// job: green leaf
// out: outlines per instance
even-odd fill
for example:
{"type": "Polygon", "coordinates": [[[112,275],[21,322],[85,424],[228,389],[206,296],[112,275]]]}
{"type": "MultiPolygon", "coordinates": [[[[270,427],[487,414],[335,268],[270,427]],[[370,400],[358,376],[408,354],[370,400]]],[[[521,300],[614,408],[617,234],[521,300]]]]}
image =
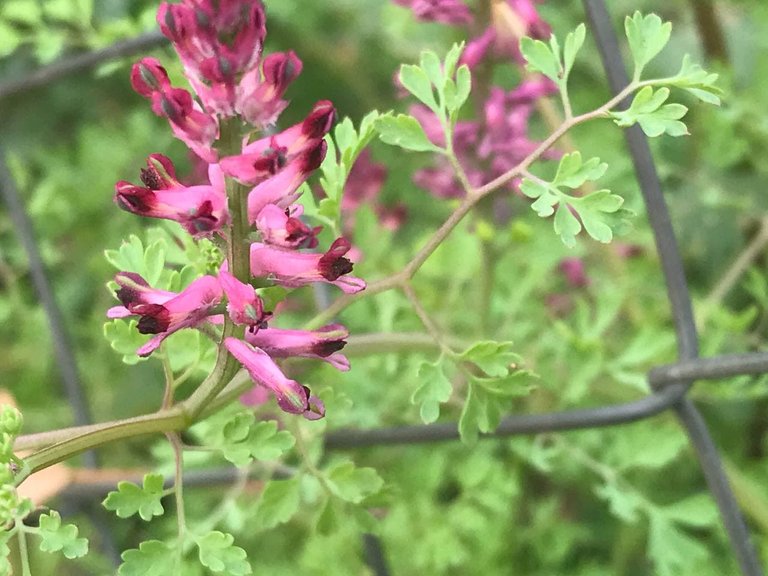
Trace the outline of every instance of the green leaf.
{"type": "Polygon", "coordinates": [[[440,413],[440,404],[449,400],[453,389],[450,381],[446,376],[440,361],[436,363],[423,362],[418,369],[418,380],[423,383],[412,393],[411,403],[420,405],[420,414],[423,422],[428,424],[436,421],[440,413]]]}
{"type": "Polygon", "coordinates": [[[266,530],[287,522],[298,512],[301,500],[301,476],[296,476],[287,480],[269,480],[262,492],[256,508],[255,519],[260,529],[266,530]]]}
{"type": "Polygon", "coordinates": [[[703,102],[715,105],[720,105],[720,97],[722,90],[714,85],[718,78],[718,74],[708,73],[699,65],[692,62],[690,57],[687,53],[683,58],[681,69],[675,77],[665,80],[666,85],[680,87],[692,94],[703,102]]]}
{"type": "Polygon", "coordinates": [[[123,355],[121,360],[126,364],[132,365],[147,360],[136,355],[136,350],[142,346],[147,338],[138,332],[136,319],[115,319],[105,323],[103,327],[103,334],[113,350],[123,355]]]}
{"type": "Polygon", "coordinates": [[[212,531],[204,536],[196,539],[199,550],[199,556],[200,562],[214,573],[223,573],[229,576],[244,576],[252,573],[252,569],[247,560],[247,553],[241,548],[233,545],[234,539],[232,535],[216,531],[212,531]]]}
{"type": "Polygon", "coordinates": [[[164,240],[157,240],[145,248],[140,238],[135,235],[131,235],[128,241],[123,241],[118,250],[108,250],[104,252],[106,259],[118,270],[139,273],[151,286],[156,286],[159,281],[165,265],[166,246],[164,240]]]}
{"type": "Polygon", "coordinates": [[[596,240],[605,243],[611,242],[613,235],[613,230],[610,224],[610,220],[605,218],[605,215],[617,212],[625,201],[620,196],[613,194],[608,190],[600,190],[592,193],[575,201],[574,205],[579,215],[584,228],[589,235],[596,240]]]}
{"type": "Polygon", "coordinates": [[[453,77],[457,64],[466,44],[462,41],[461,43],[453,44],[446,56],[443,67],[444,73],[446,77],[453,77]]]}
{"type": "Polygon", "coordinates": [[[617,485],[615,481],[606,481],[606,483],[596,488],[595,493],[601,498],[608,502],[611,513],[621,520],[628,523],[635,523],[639,518],[639,513],[643,502],[636,492],[632,490],[623,489],[617,485]]]}
{"type": "Polygon", "coordinates": [[[535,40],[528,37],[523,37],[520,41],[520,50],[527,62],[526,68],[530,71],[536,72],[540,72],[556,83],[560,85],[562,68],[559,51],[554,52],[552,48],[557,46],[556,39],[554,44],[547,45],[540,40],[535,40]]]}
{"type": "Polygon", "coordinates": [[[481,368],[486,375],[493,377],[503,377],[509,374],[513,370],[517,370],[517,365],[521,360],[520,356],[512,351],[513,343],[508,341],[503,342],[489,341],[482,341],[476,343],[460,354],[459,358],[466,362],[470,362],[481,368]]]}
{"type": "Polygon", "coordinates": [[[582,47],[585,39],[586,31],[586,26],[583,23],[579,24],[575,30],[567,35],[564,44],[563,54],[564,70],[564,77],[567,79],[575,61],[576,56],[582,47]]]}
{"type": "Polygon", "coordinates": [[[608,167],[606,163],[601,163],[599,158],[595,157],[591,158],[587,161],[583,162],[580,152],[577,151],[572,153],[566,154],[562,157],[559,163],[557,172],[552,184],[556,187],[564,186],[573,189],[579,188],[587,181],[593,181],[598,179],[603,176],[608,167]]]}
{"type": "Polygon", "coordinates": [[[646,86],[637,93],[631,105],[627,110],[611,113],[616,124],[623,127],[632,126],[637,122],[648,137],[657,137],[664,133],[674,136],[688,135],[688,131],[686,125],[678,120],[687,113],[687,108],[680,104],[664,104],[668,97],[670,92],[668,88],[663,87],[654,92],[650,86],[646,86]]]}
{"type": "Polygon", "coordinates": [[[472,445],[476,443],[478,439],[480,430],[487,428],[487,417],[484,412],[486,408],[484,395],[478,393],[474,385],[469,384],[467,388],[467,396],[459,420],[459,430],[461,441],[467,445],[472,445]]]}
{"type": "Polygon", "coordinates": [[[698,494],[667,506],[661,509],[661,513],[670,520],[696,528],[706,528],[716,525],[718,521],[718,511],[710,495],[708,494],[698,494]]]}
{"type": "Polygon", "coordinates": [[[227,460],[240,467],[248,464],[254,459],[265,461],[277,459],[294,445],[295,440],[290,432],[283,430],[277,431],[277,421],[265,421],[255,422],[255,417],[252,412],[240,411],[233,415],[216,415],[197,425],[198,429],[202,431],[200,435],[209,446],[219,449],[227,460]]]}
{"type": "Polygon", "coordinates": [[[464,105],[468,98],[471,91],[472,82],[471,79],[471,72],[467,65],[463,65],[458,68],[456,75],[456,95],[451,101],[447,103],[448,110],[451,112],[457,111],[464,105]]]}
{"type": "Polygon", "coordinates": [[[637,10],[632,17],[627,16],[625,20],[625,31],[635,64],[634,79],[639,80],[644,68],[666,45],[670,37],[672,25],[668,22],[664,23],[659,16],[652,14],[644,16],[637,10]]]}
{"type": "Polygon", "coordinates": [[[710,554],[703,544],[692,538],[673,524],[662,512],[652,511],[649,517],[649,536],[648,551],[649,555],[654,562],[659,576],[676,576],[689,567],[706,558],[710,554]]]}
{"type": "Polygon", "coordinates": [[[326,481],[333,494],[345,501],[356,504],[361,502],[367,497],[380,491],[383,485],[383,481],[379,476],[376,470],[372,468],[357,468],[352,461],[346,461],[332,467],[327,473],[326,481]]]}
{"type": "Polygon", "coordinates": [[[578,219],[572,213],[567,204],[561,203],[558,207],[555,215],[554,224],[554,230],[561,238],[564,244],[570,248],[575,246],[575,236],[580,232],[582,227],[578,219]]]}
{"type": "Polygon", "coordinates": [[[124,480],[118,484],[118,490],[110,492],[102,504],[107,510],[114,511],[121,518],[126,518],[138,513],[143,520],[148,521],[155,516],[161,516],[165,512],[161,502],[163,494],[164,477],[159,474],[146,474],[143,479],[143,488],[124,480]]]}
{"type": "MultiPolygon", "coordinates": [[[[399,79],[401,84],[418,99],[437,114],[440,114],[440,108],[434,96],[433,85],[434,80],[431,80],[424,69],[414,65],[402,65],[400,70],[399,79]]],[[[437,67],[438,71],[441,75],[439,61],[437,61],[437,67]]],[[[428,53],[433,55],[436,61],[437,57],[432,53],[428,53]]],[[[422,56],[422,63],[424,59],[425,52],[422,56]]]]}
{"type": "Polygon", "coordinates": [[[121,557],[123,561],[118,570],[118,576],[167,576],[174,573],[176,561],[174,550],[165,543],[157,540],[151,540],[140,543],[139,549],[131,549],[122,553],[121,557]]]}
{"type": "Polygon", "coordinates": [[[415,118],[404,114],[400,114],[395,117],[390,115],[379,117],[375,123],[376,128],[382,141],[388,144],[401,147],[405,149],[417,151],[442,152],[442,149],[436,146],[430,142],[421,126],[415,118]]]}
{"type": "Polygon", "coordinates": [[[86,538],[78,537],[78,528],[73,524],[66,524],[62,525],[59,513],[52,510],[49,514],[43,514],[40,516],[38,534],[41,538],[40,548],[42,551],[52,553],[61,551],[65,557],[71,559],[81,557],[88,553],[88,541],[86,538]]]}
{"type": "MultiPolygon", "coordinates": [[[[446,76],[443,72],[442,64],[437,54],[430,50],[423,50],[420,55],[419,69],[423,73],[429,84],[434,85],[440,93],[443,89],[446,76]]],[[[430,94],[433,88],[430,86],[430,94]]]]}

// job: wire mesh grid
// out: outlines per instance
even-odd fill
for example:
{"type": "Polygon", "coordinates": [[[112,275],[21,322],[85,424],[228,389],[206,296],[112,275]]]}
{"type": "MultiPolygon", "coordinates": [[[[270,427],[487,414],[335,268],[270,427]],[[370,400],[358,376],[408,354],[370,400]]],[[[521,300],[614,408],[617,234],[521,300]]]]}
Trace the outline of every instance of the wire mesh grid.
{"type": "MultiPolygon", "coordinates": [[[[698,459],[708,487],[716,503],[734,554],[744,576],[764,575],[744,520],[724,471],[723,464],[704,419],[687,394],[695,380],[768,373],[768,352],[699,358],[699,343],[690,296],[675,235],[647,139],[638,126],[625,130],[625,136],[643,196],[665,279],[677,339],[678,361],[674,364],[658,366],[649,371],[648,380],[653,392],[640,400],[594,408],[539,414],[508,415],[495,432],[482,437],[491,438],[618,425],[652,417],[663,412],[673,411],[686,433],[698,459]]],[[[70,341],[40,256],[31,223],[0,148],[0,190],[29,261],[33,283],[46,314],[56,347],[55,351],[63,385],[78,426],[90,423],[89,409],[83,393],[70,341]]],[[[161,45],[166,39],[154,32],[96,51],[63,59],[19,79],[0,84],[0,100],[56,81],[71,74],[161,45]]],[[[344,450],[375,446],[431,443],[457,440],[459,436],[456,423],[443,423],[364,430],[338,430],[329,432],[325,439],[326,450],[344,450]]],[[[612,92],[616,94],[629,82],[616,35],[604,0],[582,0],[612,92]]],[[[379,576],[389,574],[384,547],[375,536],[366,533],[363,537],[363,555],[371,570],[379,576]]],[[[234,480],[234,470],[213,470],[185,475],[185,483],[192,485],[210,485],[234,480]]],[[[86,502],[112,488],[111,483],[97,484],[69,490],[68,495],[76,501],[86,502]]],[[[83,506],[97,526],[104,526],[104,520],[94,508],[83,506]]],[[[108,554],[118,561],[115,545],[107,539],[105,543],[108,554]]],[[[95,454],[90,454],[84,463],[91,468],[99,466],[95,454]]],[[[108,530],[100,530],[103,537],[109,534],[108,530]]]]}

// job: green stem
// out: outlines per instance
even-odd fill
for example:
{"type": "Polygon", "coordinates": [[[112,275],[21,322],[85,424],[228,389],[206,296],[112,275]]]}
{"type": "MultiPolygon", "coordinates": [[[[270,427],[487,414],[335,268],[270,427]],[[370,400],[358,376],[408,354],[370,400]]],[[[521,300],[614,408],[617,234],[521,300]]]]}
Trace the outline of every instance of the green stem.
{"type": "Polygon", "coordinates": [[[20,560],[22,568],[22,576],[31,576],[31,572],[28,547],[27,544],[26,533],[25,528],[21,520],[17,520],[16,530],[18,542],[20,560]]]}
{"type": "Polygon", "coordinates": [[[179,435],[175,433],[171,433],[167,435],[173,448],[175,464],[174,488],[177,519],[177,527],[178,535],[176,545],[176,572],[178,576],[183,576],[183,568],[184,546],[186,531],[185,508],[183,494],[183,447],[179,435]]]}

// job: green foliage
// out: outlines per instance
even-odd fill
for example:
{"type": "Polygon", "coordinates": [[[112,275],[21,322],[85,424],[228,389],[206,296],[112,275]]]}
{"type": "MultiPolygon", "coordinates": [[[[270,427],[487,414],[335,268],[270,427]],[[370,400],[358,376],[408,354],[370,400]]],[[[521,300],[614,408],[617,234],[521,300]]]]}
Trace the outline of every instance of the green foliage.
{"type": "Polygon", "coordinates": [[[378,474],[375,469],[367,467],[358,469],[352,461],[343,461],[326,470],[326,481],[332,493],[343,501],[358,504],[368,497],[379,492],[383,486],[383,481],[378,474]]]}
{"type": "Polygon", "coordinates": [[[118,576],[167,576],[175,570],[176,559],[172,550],[166,543],[156,540],[150,540],[141,543],[138,549],[133,549],[123,552],[121,556],[123,561],[118,570],[118,576]]]}
{"type": "Polygon", "coordinates": [[[199,549],[199,556],[200,562],[214,573],[221,573],[233,576],[244,576],[253,572],[247,560],[247,553],[241,548],[233,545],[234,539],[232,535],[216,531],[212,531],[196,539],[196,543],[199,549]]]}
{"type": "Polygon", "coordinates": [[[579,151],[562,156],[554,179],[550,182],[534,177],[526,177],[521,184],[521,190],[527,196],[536,200],[531,207],[543,218],[555,214],[554,229],[567,247],[575,246],[575,237],[583,228],[593,239],[606,243],[611,241],[615,233],[622,233],[626,230],[631,212],[622,208],[623,198],[604,189],[592,192],[580,197],[567,194],[561,188],[578,189],[588,181],[595,181],[603,176],[607,168],[607,163],[601,163],[599,158],[592,158],[584,162],[579,151]],[[573,214],[578,214],[580,220],[573,214]]]}
{"type": "Polygon", "coordinates": [[[567,34],[562,51],[557,38],[554,34],[550,37],[549,44],[527,37],[520,38],[520,50],[527,63],[526,68],[530,71],[542,73],[556,84],[564,102],[568,103],[568,96],[567,83],[577,55],[583,46],[586,34],[586,26],[582,23],[572,32],[567,34]]]}
{"type": "Polygon", "coordinates": [[[254,517],[259,529],[267,530],[289,521],[299,510],[301,499],[301,478],[297,476],[286,480],[272,480],[267,483],[262,492],[257,505],[254,517]]]}
{"type": "Polygon", "coordinates": [[[421,126],[415,118],[402,114],[396,116],[388,115],[381,116],[376,123],[376,128],[382,141],[388,144],[401,147],[407,150],[418,151],[437,152],[441,152],[442,150],[430,142],[421,126]]]}
{"type": "Polygon", "coordinates": [[[444,364],[439,360],[435,363],[424,362],[418,367],[417,378],[422,384],[414,391],[411,397],[411,402],[420,405],[420,415],[423,422],[427,424],[434,422],[438,419],[440,412],[440,404],[447,402],[452,394],[453,388],[449,379],[444,372],[444,364]]]}
{"type": "Polygon", "coordinates": [[[265,461],[276,460],[294,446],[295,440],[291,433],[285,430],[278,431],[276,421],[265,421],[257,422],[253,412],[239,411],[234,414],[230,412],[220,413],[197,425],[193,428],[200,436],[207,445],[220,451],[225,458],[237,466],[245,466],[255,459],[265,461]]]}
{"type": "MultiPolygon", "coordinates": [[[[471,90],[471,73],[466,65],[456,67],[464,46],[460,44],[454,44],[442,64],[434,52],[428,50],[421,53],[419,65],[401,65],[399,80],[403,87],[429,108],[438,118],[443,128],[449,152],[452,145],[452,133],[460,110],[468,98],[471,90]]],[[[432,143],[426,135],[422,127],[414,117],[402,114],[395,116],[389,114],[380,117],[374,124],[382,142],[414,151],[443,152],[442,148],[432,143]]]]}
{"type": "Polygon", "coordinates": [[[646,65],[665,47],[669,40],[673,24],[669,22],[662,22],[661,18],[655,14],[642,15],[638,10],[631,17],[627,16],[625,20],[625,30],[635,67],[633,77],[635,81],[639,80],[646,65]]]}
{"type": "Polygon", "coordinates": [[[108,510],[115,511],[119,517],[126,518],[138,513],[143,520],[148,521],[155,516],[161,516],[164,512],[162,504],[164,477],[159,474],[148,474],[144,476],[142,488],[130,482],[119,482],[117,491],[111,491],[103,502],[103,506],[108,510]]]}
{"type": "Polygon", "coordinates": [[[338,235],[341,202],[345,184],[351,170],[360,154],[375,136],[376,132],[374,127],[381,115],[375,110],[366,115],[361,121],[359,129],[355,129],[351,119],[347,117],[335,127],[333,139],[327,135],[325,140],[328,146],[326,155],[321,165],[322,176],[320,182],[326,196],[316,206],[310,190],[305,190],[302,196],[306,198],[302,203],[305,209],[305,214],[316,219],[322,223],[330,224],[338,235]]]}
{"type": "Polygon", "coordinates": [[[671,136],[680,136],[689,134],[687,127],[680,119],[687,113],[688,108],[680,104],[664,104],[670,93],[668,88],[662,87],[655,91],[649,86],[645,86],[635,96],[631,105],[627,110],[610,113],[618,126],[627,127],[638,123],[647,136],[656,137],[665,133],[671,136]]]}
{"type": "Polygon", "coordinates": [[[41,515],[39,519],[39,527],[36,533],[41,537],[40,548],[42,551],[51,553],[60,552],[66,557],[70,559],[81,557],[88,553],[88,541],[86,538],[78,537],[78,528],[73,524],[62,524],[60,514],[54,510],[49,513],[41,515]]]}

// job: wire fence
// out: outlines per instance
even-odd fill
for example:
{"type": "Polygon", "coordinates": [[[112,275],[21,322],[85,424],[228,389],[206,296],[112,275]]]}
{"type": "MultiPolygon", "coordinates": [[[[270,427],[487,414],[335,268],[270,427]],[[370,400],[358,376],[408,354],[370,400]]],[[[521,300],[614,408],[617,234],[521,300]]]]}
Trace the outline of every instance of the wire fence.
{"type": "MultiPolygon", "coordinates": [[[[647,373],[652,393],[636,401],[594,408],[539,414],[510,415],[503,419],[496,431],[482,437],[491,438],[618,425],[652,417],[666,411],[674,412],[693,446],[709,489],[717,505],[734,554],[744,576],[763,576],[763,572],[744,520],[724,471],[723,464],[704,419],[686,394],[695,380],[768,373],[768,352],[699,358],[699,343],[690,296],[675,235],[647,139],[638,126],[625,131],[625,136],[643,196],[664,275],[677,338],[678,362],[653,368],[647,373]]],[[[30,264],[30,270],[37,294],[48,318],[63,386],[78,425],[89,424],[90,418],[70,341],[39,253],[32,226],[0,148],[0,190],[30,264]]],[[[162,44],[165,40],[159,33],[153,32],[135,39],[121,42],[104,49],[68,58],[40,69],[25,77],[0,85],[0,101],[118,58],[129,56],[162,44]]],[[[433,443],[458,440],[459,436],[456,422],[364,430],[336,430],[327,434],[324,446],[329,450],[346,450],[374,446],[433,443]]],[[[582,0],[612,92],[617,94],[629,81],[621,56],[618,40],[604,0],[582,0]]],[[[89,503],[114,486],[111,482],[97,482],[89,485],[71,487],[63,494],[81,505],[97,526],[104,526],[105,519],[89,503]]],[[[363,536],[363,557],[374,574],[381,576],[389,574],[384,546],[375,536],[367,534],[363,536]]],[[[186,474],[185,485],[211,485],[235,481],[236,470],[224,469],[186,474]]],[[[106,530],[100,530],[108,554],[118,561],[117,551],[106,530]]],[[[99,466],[95,455],[91,454],[84,463],[91,468],[99,466]]]]}

